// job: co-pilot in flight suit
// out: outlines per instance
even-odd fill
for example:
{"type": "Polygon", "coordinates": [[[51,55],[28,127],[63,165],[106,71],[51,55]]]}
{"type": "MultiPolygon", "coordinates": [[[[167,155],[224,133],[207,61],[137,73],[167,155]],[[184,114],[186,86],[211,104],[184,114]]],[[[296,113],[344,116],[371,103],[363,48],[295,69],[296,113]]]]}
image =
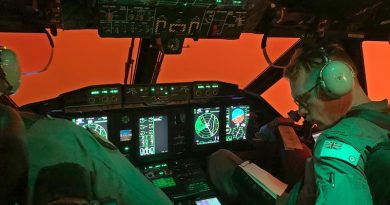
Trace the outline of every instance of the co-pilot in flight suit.
{"type": "Polygon", "coordinates": [[[106,199],[115,199],[117,204],[142,205],[160,204],[158,205],[172,204],[166,195],[159,189],[154,186],[115,148],[109,147],[96,138],[91,132],[66,120],[43,117],[39,117],[22,114],[27,129],[26,134],[29,164],[29,179],[28,186],[30,194],[30,201],[33,192],[35,181],[40,170],[45,167],[67,162],[76,163],[88,170],[94,177],[92,188],[95,199],[99,200],[106,199]]]}
{"type": "MultiPolygon", "coordinates": [[[[341,120],[335,125],[322,133],[316,142],[312,159],[306,164],[305,176],[303,184],[298,184],[290,191],[288,204],[315,204],[320,205],[324,204],[331,205],[368,205],[372,204],[372,199],[365,175],[364,168],[364,164],[367,158],[366,146],[373,147],[378,143],[389,140],[387,136],[388,131],[367,120],[357,117],[348,117],[341,120]]],[[[357,106],[352,109],[368,109],[381,112],[385,114],[390,114],[390,109],[387,100],[377,102],[372,102],[357,106]]]]}

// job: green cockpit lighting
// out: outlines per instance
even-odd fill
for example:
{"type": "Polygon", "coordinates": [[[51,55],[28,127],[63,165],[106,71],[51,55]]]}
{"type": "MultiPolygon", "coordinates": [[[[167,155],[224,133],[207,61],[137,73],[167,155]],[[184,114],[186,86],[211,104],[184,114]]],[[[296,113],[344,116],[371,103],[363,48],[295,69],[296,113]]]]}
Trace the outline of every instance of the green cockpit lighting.
{"type": "Polygon", "coordinates": [[[100,91],[98,90],[93,90],[92,92],[91,90],[91,95],[99,95],[100,93],[100,91]]]}
{"type": "Polygon", "coordinates": [[[162,178],[154,179],[152,182],[154,185],[160,188],[164,188],[176,186],[175,180],[171,177],[166,177],[162,178]]]}

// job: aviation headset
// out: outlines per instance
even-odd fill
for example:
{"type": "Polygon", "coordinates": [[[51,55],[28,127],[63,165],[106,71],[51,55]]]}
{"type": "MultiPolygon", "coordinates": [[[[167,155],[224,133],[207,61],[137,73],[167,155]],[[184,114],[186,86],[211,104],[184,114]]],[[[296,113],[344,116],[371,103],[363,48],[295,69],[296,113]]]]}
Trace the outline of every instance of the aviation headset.
{"type": "Polygon", "coordinates": [[[9,95],[15,93],[18,88],[19,88],[20,84],[20,75],[21,77],[20,69],[17,57],[14,51],[11,50],[5,47],[0,45],[0,95],[9,95]]]}
{"type": "Polygon", "coordinates": [[[324,48],[321,46],[320,50],[324,64],[324,65],[321,69],[319,79],[319,83],[321,88],[325,93],[329,97],[333,99],[339,98],[349,93],[352,89],[354,85],[355,72],[353,71],[352,67],[345,62],[338,60],[333,60],[329,58],[324,48]]]}

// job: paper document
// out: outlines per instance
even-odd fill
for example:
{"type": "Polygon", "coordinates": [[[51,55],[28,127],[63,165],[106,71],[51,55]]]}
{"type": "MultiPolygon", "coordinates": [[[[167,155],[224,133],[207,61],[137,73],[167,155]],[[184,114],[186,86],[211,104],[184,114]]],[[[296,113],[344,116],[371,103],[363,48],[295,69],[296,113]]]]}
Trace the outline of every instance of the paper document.
{"type": "Polygon", "coordinates": [[[245,161],[245,162],[240,165],[239,165],[252,179],[268,193],[269,193],[275,200],[277,196],[281,196],[284,191],[286,190],[287,186],[288,185],[284,183],[276,178],[266,171],[259,167],[255,164],[248,161],[245,161]]]}

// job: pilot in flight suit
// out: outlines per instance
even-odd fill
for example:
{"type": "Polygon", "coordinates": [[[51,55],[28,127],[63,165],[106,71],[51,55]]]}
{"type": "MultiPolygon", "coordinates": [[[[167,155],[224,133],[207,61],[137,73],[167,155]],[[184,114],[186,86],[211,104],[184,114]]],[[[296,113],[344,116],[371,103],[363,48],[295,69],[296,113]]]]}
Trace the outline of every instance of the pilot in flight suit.
{"type": "MultiPolygon", "coordinates": [[[[172,204],[168,197],[141,174],[139,170],[132,165],[124,155],[119,152],[117,148],[93,131],[85,129],[67,120],[41,116],[34,114],[21,112],[19,117],[23,120],[25,126],[19,126],[24,145],[18,146],[22,149],[26,149],[27,161],[26,166],[28,178],[27,186],[28,200],[27,204],[88,204],[93,200],[106,204],[127,204],[131,205],[172,204]]],[[[17,57],[13,51],[0,46],[0,68],[6,75],[1,76],[0,81],[0,94],[8,95],[16,91],[19,86],[20,72],[17,57]]],[[[9,164],[4,167],[12,166],[16,164],[9,164]]],[[[16,156],[8,156],[12,159],[16,156]]]]}
{"type": "MultiPolygon", "coordinates": [[[[172,204],[168,197],[141,174],[139,170],[132,165],[119,151],[116,147],[92,131],[76,125],[67,120],[44,117],[22,113],[22,117],[26,127],[26,135],[29,166],[28,187],[32,197],[36,184],[36,180],[41,170],[66,163],[71,163],[79,165],[87,171],[87,180],[81,179],[81,180],[91,184],[92,199],[104,202],[108,202],[113,201],[117,204],[142,205],[157,204],[172,204]]],[[[63,190],[58,190],[64,195],[63,190]]]]}
{"type": "MultiPolygon", "coordinates": [[[[388,135],[390,131],[382,128],[372,122],[366,120],[358,117],[347,117],[340,120],[337,124],[323,132],[319,137],[315,145],[312,159],[308,160],[306,167],[305,176],[303,184],[299,183],[289,193],[290,197],[289,204],[372,204],[372,198],[370,193],[370,189],[367,183],[365,172],[365,163],[367,159],[367,146],[373,148],[376,144],[389,140],[388,135]]],[[[390,108],[386,99],[382,101],[365,103],[352,108],[351,111],[356,110],[363,110],[365,109],[378,112],[384,115],[390,115],[390,108]]]]}
{"type": "MultiPolygon", "coordinates": [[[[313,157],[306,160],[304,177],[301,181],[294,185],[288,194],[284,194],[276,200],[276,204],[327,204],[331,205],[348,204],[370,205],[373,203],[366,177],[364,164],[367,158],[367,147],[372,147],[379,143],[390,140],[387,136],[388,131],[363,118],[351,116],[346,117],[347,113],[357,110],[370,110],[383,115],[390,115],[390,108],[387,101],[373,102],[366,95],[355,77],[355,70],[354,65],[345,52],[338,44],[329,44],[325,49],[318,47],[303,47],[297,50],[290,61],[289,67],[285,71],[285,75],[290,81],[290,85],[294,99],[299,108],[299,114],[308,121],[317,124],[318,128],[323,131],[315,143],[313,151],[313,157]]],[[[243,190],[239,190],[233,179],[235,168],[243,161],[228,150],[220,150],[209,157],[209,172],[211,180],[216,187],[229,199],[237,202],[237,198],[243,190]]]]}

